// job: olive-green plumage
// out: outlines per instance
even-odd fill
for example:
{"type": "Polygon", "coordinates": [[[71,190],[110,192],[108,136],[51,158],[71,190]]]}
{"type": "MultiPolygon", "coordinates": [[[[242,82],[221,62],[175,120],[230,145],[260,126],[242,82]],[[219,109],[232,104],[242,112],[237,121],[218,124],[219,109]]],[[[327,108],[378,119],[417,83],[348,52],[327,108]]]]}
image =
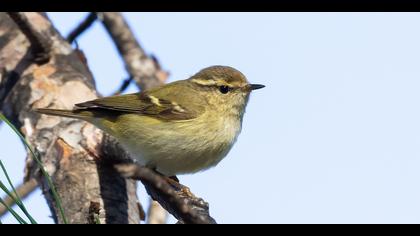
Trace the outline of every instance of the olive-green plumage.
{"type": "Polygon", "coordinates": [[[250,91],[264,87],[260,85],[253,85],[248,83],[244,75],[231,67],[221,66],[214,66],[202,70],[187,80],[181,80],[138,93],[107,97],[76,104],[74,110],[36,109],[40,113],[80,119],[90,122],[115,137],[139,163],[152,168],[168,176],[186,173],[193,173],[216,165],[230,150],[240,132],[242,119],[249,96],[250,91]]]}

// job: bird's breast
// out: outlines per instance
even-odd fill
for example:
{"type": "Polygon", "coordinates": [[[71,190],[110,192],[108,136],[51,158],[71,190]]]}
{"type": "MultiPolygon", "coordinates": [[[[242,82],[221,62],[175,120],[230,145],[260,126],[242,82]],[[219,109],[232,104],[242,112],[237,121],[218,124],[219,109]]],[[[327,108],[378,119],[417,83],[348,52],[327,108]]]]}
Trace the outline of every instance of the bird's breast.
{"type": "Polygon", "coordinates": [[[135,122],[139,125],[134,129],[120,130],[118,139],[135,158],[142,164],[156,169],[163,174],[168,175],[174,175],[186,173],[192,173],[207,169],[219,163],[227,154],[235,142],[241,129],[241,120],[232,118],[228,116],[208,116],[205,114],[195,119],[173,123],[165,122],[157,122],[153,125],[150,121],[147,125],[141,126],[146,121],[139,116],[133,115],[124,116],[122,122],[135,122]]]}

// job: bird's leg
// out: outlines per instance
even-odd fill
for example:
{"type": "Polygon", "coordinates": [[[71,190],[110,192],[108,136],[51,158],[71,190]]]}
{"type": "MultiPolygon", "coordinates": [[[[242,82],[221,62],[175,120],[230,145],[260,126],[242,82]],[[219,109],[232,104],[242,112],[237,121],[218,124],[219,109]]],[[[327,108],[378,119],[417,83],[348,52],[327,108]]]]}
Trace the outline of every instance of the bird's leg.
{"type": "Polygon", "coordinates": [[[169,176],[171,177],[167,177],[179,183],[180,182],[178,178],[176,177],[178,176],[169,176]]]}

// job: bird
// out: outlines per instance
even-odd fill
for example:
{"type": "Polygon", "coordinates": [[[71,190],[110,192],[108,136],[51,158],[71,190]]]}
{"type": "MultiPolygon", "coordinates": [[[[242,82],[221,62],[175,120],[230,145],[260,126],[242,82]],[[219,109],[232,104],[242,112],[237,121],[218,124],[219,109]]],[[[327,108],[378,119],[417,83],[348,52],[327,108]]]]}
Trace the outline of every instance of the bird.
{"type": "Polygon", "coordinates": [[[39,108],[34,111],[43,114],[78,119],[89,122],[115,138],[140,165],[150,168],[167,177],[183,174],[190,174],[205,170],[215,166],[227,155],[236,141],[241,131],[244,114],[251,92],[266,86],[259,84],[250,84],[244,74],[232,67],[219,65],[204,68],[186,80],[180,80],[157,87],[134,93],[104,97],[76,104],[72,110],[63,110],[51,108],[39,108]]]}

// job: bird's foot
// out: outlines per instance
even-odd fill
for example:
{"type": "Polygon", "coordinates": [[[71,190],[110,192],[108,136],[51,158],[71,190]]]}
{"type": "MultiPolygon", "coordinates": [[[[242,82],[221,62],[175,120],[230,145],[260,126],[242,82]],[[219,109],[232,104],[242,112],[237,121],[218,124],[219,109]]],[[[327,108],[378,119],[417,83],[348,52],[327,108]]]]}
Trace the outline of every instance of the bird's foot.
{"type": "Polygon", "coordinates": [[[175,176],[171,176],[169,177],[165,177],[168,183],[178,191],[179,191],[183,194],[188,197],[192,197],[195,198],[195,197],[187,186],[183,185],[179,182],[179,179],[175,176]]]}
{"type": "MultiPolygon", "coordinates": [[[[179,180],[176,176],[169,176],[169,177],[162,174],[160,175],[165,179],[167,183],[173,187],[176,192],[177,195],[182,198],[187,199],[192,202],[191,203],[191,204],[204,209],[208,209],[208,203],[206,202],[202,199],[197,197],[191,192],[190,188],[186,186],[181,184],[179,180]]],[[[158,171],[154,170],[156,172],[160,174],[158,171]]]]}
{"type": "Polygon", "coordinates": [[[183,198],[188,198],[189,201],[191,201],[191,204],[201,208],[208,209],[208,203],[206,202],[202,199],[197,197],[191,192],[189,187],[186,186],[179,183],[179,179],[175,176],[170,176],[172,177],[165,177],[170,185],[175,188],[178,195],[183,198]]]}

